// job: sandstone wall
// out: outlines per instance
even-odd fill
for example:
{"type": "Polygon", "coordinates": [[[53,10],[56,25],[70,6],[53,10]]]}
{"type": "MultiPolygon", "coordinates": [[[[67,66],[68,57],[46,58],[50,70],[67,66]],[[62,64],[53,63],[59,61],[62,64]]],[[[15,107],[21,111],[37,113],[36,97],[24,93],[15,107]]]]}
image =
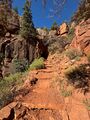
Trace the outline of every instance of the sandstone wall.
{"type": "Polygon", "coordinates": [[[86,20],[88,21],[82,21],[77,27],[76,25],[75,32],[75,36],[72,41],[71,46],[72,47],[73,47],[85,53],[86,54],[90,54],[90,19],[86,20]]]}
{"type": "Polygon", "coordinates": [[[34,60],[32,59],[34,59],[41,56],[44,57],[45,57],[45,53],[47,58],[48,54],[47,54],[48,52],[47,47],[43,44],[42,40],[41,40],[37,38],[31,38],[27,41],[19,36],[17,35],[11,35],[8,33],[7,32],[6,36],[0,39],[0,53],[3,54],[4,58],[1,62],[2,68],[2,74],[3,76],[8,75],[11,73],[13,68],[12,67],[12,63],[13,59],[19,59],[23,60],[24,59],[28,60],[29,64],[34,60]]]}

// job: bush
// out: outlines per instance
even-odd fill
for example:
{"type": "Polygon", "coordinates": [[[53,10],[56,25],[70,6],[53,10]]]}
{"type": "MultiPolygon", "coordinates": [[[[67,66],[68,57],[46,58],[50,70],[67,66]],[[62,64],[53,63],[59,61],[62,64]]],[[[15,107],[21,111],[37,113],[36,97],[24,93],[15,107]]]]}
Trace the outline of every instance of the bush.
{"type": "Polygon", "coordinates": [[[65,53],[66,56],[71,60],[76,58],[77,60],[77,57],[80,57],[84,54],[76,49],[68,49],[65,53]]]}
{"type": "Polygon", "coordinates": [[[52,30],[57,30],[58,28],[58,23],[57,25],[56,21],[52,24],[51,29],[52,30]]]}
{"type": "Polygon", "coordinates": [[[45,68],[44,59],[45,58],[38,58],[40,59],[35,59],[30,66],[30,70],[39,69],[44,69],[45,68]]]}
{"type": "Polygon", "coordinates": [[[25,59],[14,59],[12,62],[12,70],[13,72],[11,73],[23,72],[27,70],[28,68],[28,61],[25,59]]]}
{"type": "Polygon", "coordinates": [[[75,28],[70,28],[68,33],[67,38],[70,42],[72,41],[75,35],[75,28]]]}
{"type": "Polygon", "coordinates": [[[8,76],[8,77],[3,78],[0,82],[0,108],[13,100],[14,96],[15,96],[15,92],[13,88],[17,86],[18,86],[23,83],[22,78],[21,80],[22,74],[20,73],[16,73],[16,74],[8,76]]]}
{"type": "Polygon", "coordinates": [[[75,21],[77,24],[83,20],[86,20],[90,18],[90,0],[81,0],[80,4],[77,10],[74,14],[71,19],[71,21],[75,21]]]}
{"type": "Polygon", "coordinates": [[[88,78],[87,80],[88,76],[86,68],[86,65],[81,64],[81,66],[80,64],[77,68],[77,66],[73,66],[66,69],[65,74],[66,77],[69,83],[73,84],[74,86],[80,88],[88,86],[88,78]]]}
{"type": "Polygon", "coordinates": [[[82,102],[85,104],[85,105],[88,111],[89,110],[90,112],[90,99],[87,99],[82,102]]]}
{"type": "Polygon", "coordinates": [[[69,42],[65,39],[67,38],[61,37],[60,38],[55,36],[56,37],[50,38],[45,39],[47,40],[48,39],[47,43],[48,41],[48,49],[49,53],[53,54],[57,52],[60,53],[64,51],[66,49],[64,49],[67,44],[68,46],[69,42]]]}
{"type": "Polygon", "coordinates": [[[63,97],[68,97],[72,95],[72,91],[70,91],[62,90],[61,93],[63,97]]]}
{"type": "Polygon", "coordinates": [[[43,27],[43,31],[44,30],[47,32],[49,32],[49,29],[47,27],[43,27]]]}
{"type": "Polygon", "coordinates": [[[87,55],[88,62],[90,62],[90,53],[88,54],[87,55]]]}

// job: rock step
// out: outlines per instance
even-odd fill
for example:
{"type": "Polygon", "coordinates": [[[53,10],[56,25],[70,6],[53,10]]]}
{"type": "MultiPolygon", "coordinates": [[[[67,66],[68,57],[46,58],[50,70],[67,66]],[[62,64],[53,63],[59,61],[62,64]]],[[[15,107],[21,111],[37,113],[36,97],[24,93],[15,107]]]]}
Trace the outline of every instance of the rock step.
{"type": "Polygon", "coordinates": [[[10,105],[4,108],[0,111],[0,120],[5,120],[3,119],[7,120],[11,120],[15,119],[16,120],[21,120],[23,117],[23,119],[32,120],[63,120],[60,118],[62,118],[60,114],[59,110],[51,109],[53,108],[49,108],[45,107],[47,108],[40,106],[42,107],[38,107],[34,105],[35,106],[30,106],[29,108],[29,104],[27,107],[27,103],[25,104],[26,103],[15,102],[17,103],[12,103],[14,104],[10,106],[10,105]],[[13,115],[13,118],[12,117],[13,115]]]}
{"type": "Polygon", "coordinates": [[[47,70],[44,69],[42,70],[38,70],[38,74],[41,73],[53,73],[54,71],[50,69],[45,69],[47,70]]]}

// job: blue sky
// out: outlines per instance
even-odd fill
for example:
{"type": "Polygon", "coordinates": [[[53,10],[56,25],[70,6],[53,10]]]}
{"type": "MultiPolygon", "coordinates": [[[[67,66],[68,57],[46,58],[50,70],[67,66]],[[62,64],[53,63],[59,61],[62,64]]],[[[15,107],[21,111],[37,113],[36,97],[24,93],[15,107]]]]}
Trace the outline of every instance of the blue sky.
{"type": "MultiPolygon", "coordinates": [[[[53,22],[56,21],[59,25],[64,21],[69,21],[74,12],[76,11],[79,3],[79,0],[67,0],[67,2],[62,11],[60,14],[60,17],[54,16],[56,17],[51,18],[49,17],[50,15],[50,9],[52,9],[52,1],[54,0],[47,0],[48,2],[48,3],[45,10],[44,10],[42,6],[42,2],[41,1],[43,0],[37,0],[37,2],[34,0],[32,0],[32,10],[33,20],[35,27],[46,27],[50,28],[53,22]]],[[[22,9],[24,5],[25,1],[26,0],[14,0],[13,5],[13,7],[18,7],[19,14],[22,15],[23,11],[23,9],[22,9]]]]}

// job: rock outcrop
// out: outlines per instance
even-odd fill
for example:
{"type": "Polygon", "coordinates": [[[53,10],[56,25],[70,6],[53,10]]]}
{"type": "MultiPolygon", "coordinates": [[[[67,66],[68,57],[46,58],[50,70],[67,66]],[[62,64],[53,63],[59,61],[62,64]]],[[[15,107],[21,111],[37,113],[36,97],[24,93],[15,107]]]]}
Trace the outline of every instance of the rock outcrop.
{"type": "Polygon", "coordinates": [[[58,32],[58,35],[65,36],[66,36],[69,31],[69,27],[68,27],[67,23],[62,23],[64,24],[60,25],[58,32]]]}
{"type": "Polygon", "coordinates": [[[85,21],[81,22],[78,26],[76,26],[75,30],[76,28],[75,32],[75,36],[72,41],[71,46],[72,47],[73,47],[79,50],[80,51],[84,52],[86,54],[90,54],[90,19],[88,19],[88,20],[84,22],[85,21]]]}
{"type": "Polygon", "coordinates": [[[57,33],[57,31],[55,30],[50,30],[48,36],[51,37],[55,37],[57,33]]]}
{"type": "Polygon", "coordinates": [[[2,62],[2,72],[3,76],[8,75],[11,73],[13,68],[12,67],[12,61],[15,59],[19,59],[21,60],[26,59],[29,63],[30,64],[33,60],[34,59],[40,56],[45,57],[43,58],[47,58],[48,54],[47,46],[44,45],[42,41],[43,40],[41,40],[37,38],[31,38],[27,41],[19,36],[17,35],[11,35],[8,33],[7,33],[4,38],[0,39],[0,53],[3,54],[3,58],[1,62],[2,62]]]}
{"type": "Polygon", "coordinates": [[[47,36],[48,32],[46,30],[39,28],[38,27],[37,31],[39,35],[42,39],[47,36]]]}
{"type": "Polygon", "coordinates": [[[19,16],[14,10],[6,8],[5,5],[0,4],[0,36],[2,36],[6,34],[8,32],[13,33],[17,32],[20,28],[19,16]]]}

